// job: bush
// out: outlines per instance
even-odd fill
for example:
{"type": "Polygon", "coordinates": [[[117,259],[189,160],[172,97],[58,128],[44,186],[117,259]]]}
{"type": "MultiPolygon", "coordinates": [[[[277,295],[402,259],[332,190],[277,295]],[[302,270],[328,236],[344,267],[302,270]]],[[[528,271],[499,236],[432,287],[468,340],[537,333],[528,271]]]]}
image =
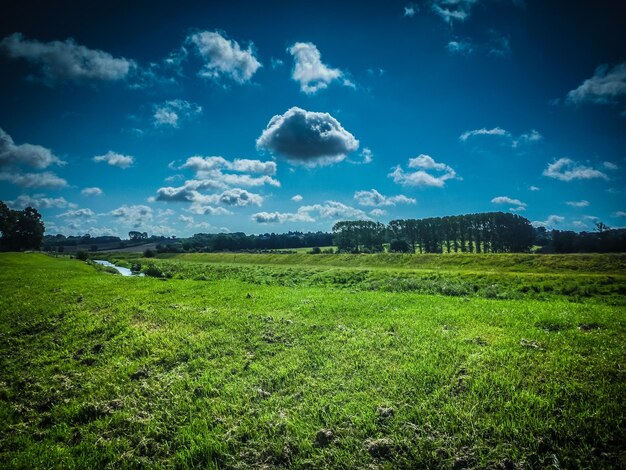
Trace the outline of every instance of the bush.
{"type": "Polygon", "coordinates": [[[89,255],[87,251],[83,250],[79,250],[76,254],[76,259],[78,259],[82,261],[85,261],[89,259],[89,255]]]}
{"type": "Polygon", "coordinates": [[[142,267],[140,263],[133,263],[131,266],[131,272],[135,273],[139,273],[141,271],[141,267],[142,267]]]}
{"type": "Polygon", "coordinates": [[[404,240],[394,240],[390,242],[389,251],[394,252],[407,253],[411,251],[411,247],[410,247],[409,243],[404,240]]]}
{"type": "Polygon", "coordinates": [[[322,252],[320,248],[318,247],[313,247],[312,249],[307,252],[310,254],[320,254],[322,252]]]}
{"type": "Polygon", "coordinates": [[[144,271],[145,275],[147,276],[160,278],[164,277],[164,275],[160,268],[154,265],[155,264],[150,264],[144,271]]]}
{"type": "Polygon", "coordinates": [[[143,254],[144,257],[147,258],[151,258],[155,256],[157,254],[151,249],[146,249],[143,254]]]}

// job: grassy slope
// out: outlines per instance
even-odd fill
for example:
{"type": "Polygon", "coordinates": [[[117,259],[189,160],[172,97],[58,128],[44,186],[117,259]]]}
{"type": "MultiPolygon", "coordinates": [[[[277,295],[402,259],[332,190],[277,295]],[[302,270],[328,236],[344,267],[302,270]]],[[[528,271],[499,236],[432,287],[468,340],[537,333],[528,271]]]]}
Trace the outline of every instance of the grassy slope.
{"type": "Polygon", "coordinates": [[[198,254],[162,254],[160,258],[209,263],[223,263],[300,266],[327,266],[351,268],[413,269],[469,271],[474,272],[488,271],[501,272],[552,273],[587,273],[622,274],[626,273],[626,254],[579,254],[557,255],[507,254],[448,254],[444,255],[432,254],[413,255],[399,254],[350,255],[352,254],[312,255],[306,253],[290,254],[251,254],[229,253],[200,253],[198,254]]]}
{"type": "Polygon", "coordinates": [[[296,466],[363,467],[373,462],[391,468],[509,465],[614,466],[624,465],[626,390],[623,370],[626,357],[625,308],[591,303],[488,300],[388,292],[351,291],[338,289],[252,285],[236,279],[202,282],[180,279],[124,278],[97,271],[75,260],[29,255],[1,254],[0,265],[0,466],[26,468],[123,466],[203,467],[296,466]],[[321,429],[331,429],[335,436],[327,443],[315,438],[321,429]]]}
{"type": "Polygon", "coordinates": [[[341,287],[353,290],[368,290],[507,299],[531,298],[549,300],[566,297],[573,301],[595,300],[616,305],[626,305],[626,257],[622,255],[468,255],[321,255],[237,254],[233,253],[207,254],[162,255],[157,259],[119,253],[107,256],[110,260],[128,267],[139,263],[144,270],[150,265],[155,265],[168,277],[200,280],[237,279],[260,285],[282,285],[292,287],[341,287]],[[558,268],[559,263],[563,264],[563,269],[558,268]]]}

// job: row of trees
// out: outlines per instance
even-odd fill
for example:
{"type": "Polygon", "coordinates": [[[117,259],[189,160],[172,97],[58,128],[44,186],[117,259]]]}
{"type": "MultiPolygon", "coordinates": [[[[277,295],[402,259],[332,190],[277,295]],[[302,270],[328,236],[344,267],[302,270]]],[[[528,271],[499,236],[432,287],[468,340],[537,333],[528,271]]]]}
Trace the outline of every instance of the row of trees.
{"type": "Polygon", "coordinates": [[[361,252],[373,252],[382,251],[382,243],[389,242],[391,251],[428,253],[457,252],[497,252],[522,252],[531,250],[534,238],[533,227],[527,219],[515,214],[496,212],[420,219],[393,220],[386,226],[380,223],[365,221],[344,221],[336,223],[333,227],[334,240],[340,251],[361,252]]]}
{"type": "Polygon", "coordinates": [[[548,231],[543,227],[538,227],[535,231],[535,244],[542,247],[540,252],[545,253],[599,253],[626,252],[626,229],[611,229],[600,223],[595,232],[584,232],[562,231],[556,230],[548,231]]]}
{"type": "Polygon", "coordinates": [[[4,202],[0,201],[0,251],[19,251],[40,248],[45,228],[38,211],[32,207],[28,207],[22,211],[10,209],[4,202]]]}
{"type": "Polygon", "coordinates": [[[199,233],[189,238],[179,240],[179,243],[159,246],[159,251],[243,251],[287,249],[306,247],[319,247],[333,245],[333,235],[325,232],[310,232],[306,233],[295,231],[281,234],[271,233],[256,235],[247,235],[243,232],[212,234],[199,233]]]}

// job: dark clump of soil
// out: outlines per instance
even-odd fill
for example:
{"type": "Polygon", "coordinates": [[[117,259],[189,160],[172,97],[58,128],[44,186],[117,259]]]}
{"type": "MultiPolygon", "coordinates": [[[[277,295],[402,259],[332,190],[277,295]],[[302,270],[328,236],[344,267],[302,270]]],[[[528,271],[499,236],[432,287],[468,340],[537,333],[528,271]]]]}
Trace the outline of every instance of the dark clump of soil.
{"type": "Polygon", "coordinates": [[[322,429],[316,433],[315,444],[318,447],[325,447],[329,445],[333,441],[335,436],[332,430],[328,429],[322,429]]]}
{"type": "Polygon", "coordinates": [[[369,439],[365,441],[365,449],[372,457],[377,458],[384,458],[388,457],[392,454],[393,448],[393,441],[388,438],[381,438],[377,439],[369,439]]]}

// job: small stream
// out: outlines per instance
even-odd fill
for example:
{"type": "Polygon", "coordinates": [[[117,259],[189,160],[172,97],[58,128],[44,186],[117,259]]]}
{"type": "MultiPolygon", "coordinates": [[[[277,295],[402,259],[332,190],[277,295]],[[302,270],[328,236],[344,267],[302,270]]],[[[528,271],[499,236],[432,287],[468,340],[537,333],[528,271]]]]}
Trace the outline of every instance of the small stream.
{"type": "Polygon", "coordinates": [[[145,275],[142,273],[133,273],[130,269],[112,264],[108,261],[104,260],[92,260],[96,263],[103,266],[108,267],[114,268],[116,270],[123,276],[137,276],[141,277],[145,275]]]}

